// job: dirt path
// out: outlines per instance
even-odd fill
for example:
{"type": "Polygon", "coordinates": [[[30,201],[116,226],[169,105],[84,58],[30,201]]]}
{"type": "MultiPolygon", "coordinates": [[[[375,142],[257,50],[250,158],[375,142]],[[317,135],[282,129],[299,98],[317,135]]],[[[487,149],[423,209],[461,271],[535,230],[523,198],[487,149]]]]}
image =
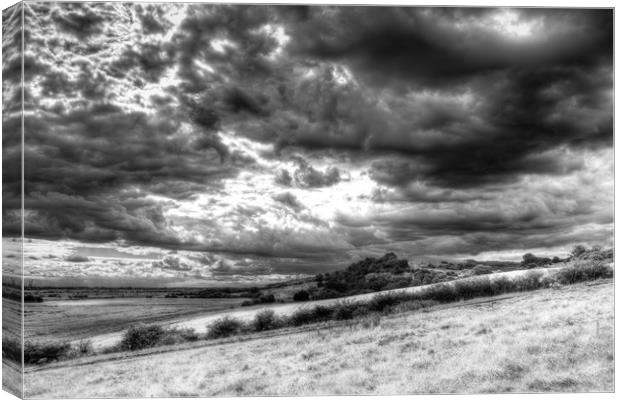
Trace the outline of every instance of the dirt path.
{"type": "MultiPolygon", "coordinates": [[[[205,333],[209,324],[218,319],[226,315],[244,321],[251,321],[258,312],[262,310],[269,309],[273,310],[277,315],[287,316],[292,314],[299,309],[313,307],[317,305],[333,305],[343,301],[352,302],[364,302],[369,300],[378,294],[395,293],[417,293],[436,284],[397,289],[352,296],[342,298],[293,303],[277,304],[268,304],[227,311],[221,311],[206,313],[200,316],[191,317],[181,320],[171,320],[166,323],[160,324],[166,327],[177,328],[192,328],[198,333],[205,333]]],[[[90,339],[94,348],[97,350],[117,344],[122,338],[123,331],[115,332],[91,337],[90,339]]],[[[500,277],[517,277],[533,270],[518,270],[488,275],[491,279],[496,279],[500,277]]],[[[560,267],[553,268],[535,269],[547,275],[560,269],[560,267]]],[[[465,280],[474,279],[477,277],[465,278],[465,280]]]]}

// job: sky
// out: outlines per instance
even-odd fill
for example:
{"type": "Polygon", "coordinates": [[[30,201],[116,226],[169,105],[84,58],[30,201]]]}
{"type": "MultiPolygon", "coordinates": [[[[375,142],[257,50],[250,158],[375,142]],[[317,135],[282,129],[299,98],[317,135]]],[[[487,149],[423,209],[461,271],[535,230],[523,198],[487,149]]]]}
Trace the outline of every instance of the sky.
{"type": "MultiPolygon", "coordinates": [[[[465,258],[519,260],[523,254],[564,255],[576,244],[611,246],[613,234],[613,18],[612,10],[560,9],[275,6],[259,5],[77,3],[26,3],[25,8],[24,79],[25,235],[26,271],[30,276],[156,282],[250,282],[318,273],[341,268],[362,257],[379,256],[390,251],[408,260],[465,258]]],[[[5,245],[20,232],[19,107],[20,56],[17,52],[3,60],[3,232],[5,245]]],[[[19,42],[6,11],[3,16],[5,54],[19,42]]]]}

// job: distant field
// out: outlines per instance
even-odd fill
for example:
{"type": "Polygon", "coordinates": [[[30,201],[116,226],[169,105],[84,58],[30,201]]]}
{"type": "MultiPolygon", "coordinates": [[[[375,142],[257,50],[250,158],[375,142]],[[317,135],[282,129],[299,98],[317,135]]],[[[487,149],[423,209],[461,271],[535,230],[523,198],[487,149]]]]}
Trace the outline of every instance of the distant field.
{"type": "Polygon", "coordinates": [[[246,298],[226,298],[218,299],[196,298],[152,298],[140,297],[132,298],[126,298],[46,301],[42,303],[25,303],[25,336],[37,341],[56,340],[73,340],[125,329],[132,323],[146,323],[181,320],[197,314],[201,315],[238,307],[246,298]]]}
{"type": "MultiPolygon", "coordinates": [[[[209,312],[202,315],[197,314],[188,316],[182,319],[175,319],[171,321],[165,321],[167,326],[179,328],[190,328],[199,333],[205,333],[208,326],[224,314],[245,321],[251,321],[259,311],[266,309],[271,309],[279,315],[290,315],[299,309],[311,307],[318,305],[329,306],[342,302],[343,298],[329,299],[279,304],[261,304],[254,306],[220,312],[209,312]]],[[[415,293],[425,290],[429,285],[425,285],[350,296],[345,298],[347,302],[367,302],[379,293],[415,293]]],[[[123,332],[119,331],[113,332],[108,333],[102,332],[90,338],[95,349],[113,346],[121,340],[123,332]]],[[[531,270],[519,270],[487,275],[492,279],[497,279],[501,277],[517,277],[527,273],[531,270]]],[[[557,270],[559,268],[546,268],[537,270],[542,274],[546,275],[557,270]]],[[[475,277],[470,277],[463,280],[474,279],[478,279],[475,277]]]]}
{"type": "Polygon", "coordinates": [[[243,342],[214,345],[137,357],[128,352],[123,360],[103,361],[88,364],[88,358],[39,369],[31,367],[26,374],[26,397],[106,397],[277,395],[450,393],[612,391],[614,374],[613,322],[613,283],[609,280],[592,283],[518,293],[511,297],[493,298],[433,307],[425,312],[410,312],[382,317],[377,327],[362,320],[353,325],[334,324],[318,329],[309,325],[307,331],[283,336],[265,337],[243,342]]]}

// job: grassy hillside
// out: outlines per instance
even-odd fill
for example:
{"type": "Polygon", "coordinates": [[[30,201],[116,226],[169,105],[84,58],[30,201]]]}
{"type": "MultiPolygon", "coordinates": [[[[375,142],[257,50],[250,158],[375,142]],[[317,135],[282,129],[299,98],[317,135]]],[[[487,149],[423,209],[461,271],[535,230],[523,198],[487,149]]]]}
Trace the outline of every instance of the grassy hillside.
{"type": "Polygon", "coordinates": [[[384,394],[399,394],[451,392],[479,392],[612,391],[614,371],[613,356],[613,284],[609,279],[593,282],[437,306],[419,312],[408,312],[376,318],[309,326],[307,331],[283,336],[261,337],[248,341],[214,345],[126,359],[86,364],[84,359],[28,372],[25,377],[26,396],[47,397],[87,397],[108,396],[131,397],[194,395],[198,396],[253,395],[384,394]]]}

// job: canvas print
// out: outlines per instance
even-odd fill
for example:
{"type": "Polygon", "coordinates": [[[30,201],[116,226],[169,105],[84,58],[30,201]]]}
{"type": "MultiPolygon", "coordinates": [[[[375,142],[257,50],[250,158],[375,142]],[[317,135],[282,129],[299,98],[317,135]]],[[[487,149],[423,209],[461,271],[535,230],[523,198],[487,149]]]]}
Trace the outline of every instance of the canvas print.
{"type": "Polygon", "coordinates": [[[217,396],[402,395],[433,393],[614,392],[613,115],[613,9],[597,8],[509,8],[112,2],[25,2],[2,11],[2,166],[2,308],[2,389],[24,398],[53,398],[217,396]]]}

